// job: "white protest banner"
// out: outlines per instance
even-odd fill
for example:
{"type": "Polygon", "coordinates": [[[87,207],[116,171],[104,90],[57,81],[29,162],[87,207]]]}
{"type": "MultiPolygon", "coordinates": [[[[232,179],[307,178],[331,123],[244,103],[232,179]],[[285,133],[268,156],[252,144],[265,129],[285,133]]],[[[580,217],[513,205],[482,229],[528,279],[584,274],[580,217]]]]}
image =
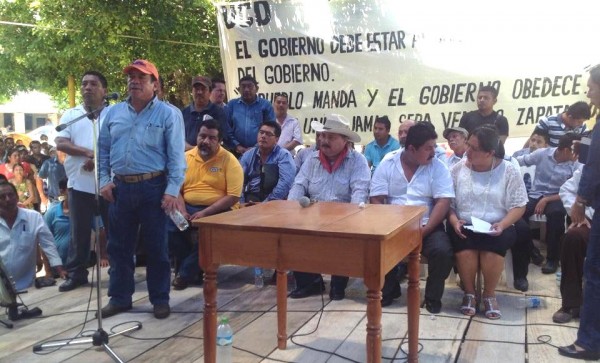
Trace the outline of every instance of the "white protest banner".
{"type": "Polygon", "coordinates": [[[482,85],[492,85],[500,91],[495,109],[508,118],[511,137],[528,136],[541,116],[562,113],[568,105],[578,101],[589,101],[585,95],[587,79],[586,68],[600,62],[600,47],[595,46],[596,1],[575,0],[565,3],[508,0],[503,2],[483,3],[471,0],[449,1],[408,1],[386,0],[375,1],[305,0],[276,1],[275,0],[216,3],[223,65],[230,99],[238,97],[235,90],[241,77],[247,74],[253,75],[259,83],[259,95],[272,101],[276,93],[284,92],[289,96],[290,114],[299,119],[307,143],[315,138],[309,125],[312,120],[324,121],[327,114],[342,114],[351,122],[353,130],[362,135],[364,145],[372,139],[372,128],[375,117],[386,115],[392,120],[393,135],[401,121],[408,119],[431,121],[440,135],[443,129],[457,125],[464,112],[475,110],[477,90],[482,85]]]}

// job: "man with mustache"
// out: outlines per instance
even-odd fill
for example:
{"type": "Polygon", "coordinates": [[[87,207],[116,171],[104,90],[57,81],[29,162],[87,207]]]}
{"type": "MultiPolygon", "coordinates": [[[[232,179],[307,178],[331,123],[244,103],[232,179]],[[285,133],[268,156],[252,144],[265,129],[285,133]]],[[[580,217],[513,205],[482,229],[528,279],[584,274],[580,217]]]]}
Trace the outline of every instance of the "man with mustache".
{"type": "MultiPolygon", "coordinates": [[[[64,168],[68,179],[68,196],[71,215],[71,237],[66,265],[68,276],[67,280],[59,286],[59,291],[69,291],[88,283],[88,272],[87,267],[90,255],[90,239],[95,211],[96,178],[94,168],[94,128],[97,136],[110,107],[104,107],[104,99],[107,94],[107,81],[103,74],[95,71],[86,71],[82,77],[80,90],[83,100],[83,104],[69,110],[61,118],[60,123],[64,124],[93,110],[98,110],[96,124],[87,119],[78,121],[59,132],[55,140],[58,150],[67,154],[64,164],[64,168]]],[[[103,224],[107,226],[107,216],[103,214],[103,224]]],[[[100,204],[104,203],[104,199],[100,197],[100,204]]]]}
{"type": "MultiPolygon", "coordinates": [[[[425,307],[432,314],[440,313],[442,307],[441,300],[444,290],[444,284],[454,264],[454,254],[450,240],[444,229],[443,222],[450,206],[450,200],[455,196],[451,176],[443,161],[435,157],[435,152],[437,135],[431,124],[424,122],[419,122],[409,129],[406,139],[405,147],[392,153],[393,157],[384,159],[374,173],[370,186],[370,204],[424,205],[428,207],[428,212],[423,216],[422,225],[423,245],[421,253],[428,258],[428,275],[425,293],[425,307]]],[[[396,278],[394,269],[386,275],[382,295],[382,306],[388,306],[401,295],[399,282],[396,278]]]]}
{"type": "Polygon", "coordinates": [[[444,138],[448,140],[448,145],[453,152],[454,153],[446,157],[446,163],[449,169],[454,165],[460,161],[463,157],[467,149],[467,141],[468,133],[466,129],[459,127],[454,127],[443,130],[443,134],[444,138]]]}
{"type": "MultiPolygon", "coordinates": [[[[220,145],[223,135],[217,120],[206,120],[201,127],[196,140],[197,147],[185,153],[187,168],[184,181],[178,199],[177,209],[190,221],[238,208],[243,181],[243,173],[241,165],[234,155],[220,145]]],[[[186,288],[198,278],[202,276],[202,272],[199,267],[198,254],[198,243],[192,239],[189,229],[183,232],[179,231],[172,222],[169,222],[169,241],[174,250],[177,261],[177,275],[172,283],[174,290],[182,290],[186,288]]],[[[202,283],[201,278],[198,282],[202,283]]]]}
{"type": "Polygon", "coordinates": [[[100,192],[109,205],[109,237],[108,252],[111,269],[108,294],[111,298],[109,302],[100,312],[104,318],[129,310],[132,306],[132,296],[135,288],[134,275],[135,268],[134,263],[135,243],[139,225],[147,253],[147,282],[150,301],[154,307],[154,316],[158,319],[164,319],[170,315],[169,297],[171,269],[168,254],[166,222],[167,214],[177,207],[177,200],[185,172],[184,143],[184,126],[181,112],[170,105],[158,99],[156,95],[159,87],[159,75],[156,66],[147,60],[139,59],[122,69],[127,78],[129,96],[127,101],[116,104],[108,111],[101,129],[99,141],[99,178],[100,192]]]}
{"type": "Polygon", "coordinates": [[[247,75],[240,79],[239,84],[239,91],[242,97],[230,100],[226,108],[226,117],[231,129],[230,134],[230,147],[236,154],[240,156],[255,145],[259,128],[263,121],[273,121],[276,119],[273,107],[269,101],[263,98],[257,96],[258,88],[258,83],[254,77],[247,75]]]}
{"type": "MultiPolygon", "coordinates": [[[[307,197],[315,201],[323,201],[359,204],[367,201],[369,183],[371,174],[366,158],[360,153],[350,147],[349,142],[360,142],[360,136],[350,129],[348,122],[341,115],[329,115],[323,125],[317,121],[310,122],[312,129],[319,133],[320,142],[318,150],[312,152],[303,164],[296,178],[288,196],[288,200],[300,200],[300,198],[307,197]]],[[[294,271],[297,288],[289,294],[292,299],[297,299],[319,294],[325,289],[321,274],[294,271]]],[[[345,296],[345,291],[348,281],[348,277],[334,275],[331,279],[331,289],[329,295],[331,300],[342,300],[345,296]]]]}

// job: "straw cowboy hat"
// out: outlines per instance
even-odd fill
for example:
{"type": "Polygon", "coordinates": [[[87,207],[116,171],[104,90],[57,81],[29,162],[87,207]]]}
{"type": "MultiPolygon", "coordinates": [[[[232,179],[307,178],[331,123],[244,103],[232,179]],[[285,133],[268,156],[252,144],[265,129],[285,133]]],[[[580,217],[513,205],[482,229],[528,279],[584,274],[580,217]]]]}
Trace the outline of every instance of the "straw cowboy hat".
{"type": "Polygon", "coordinates": [[[357,143],[361,141],[360,136],[356,132],[352,131],[348,123],[342,115],[333,114],[328,116],[324,124],[317,121],[311,121],[311,128],[317,132],[324,132],[340,134],[349,138],[349,141],[357,143]]]}

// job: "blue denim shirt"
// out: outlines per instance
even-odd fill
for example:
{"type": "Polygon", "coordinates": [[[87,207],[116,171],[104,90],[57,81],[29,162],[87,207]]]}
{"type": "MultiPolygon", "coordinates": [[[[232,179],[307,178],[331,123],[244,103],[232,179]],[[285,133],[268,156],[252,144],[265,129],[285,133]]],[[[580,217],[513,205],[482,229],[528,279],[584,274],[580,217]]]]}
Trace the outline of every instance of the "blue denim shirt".
{"type": "Polygon", "coordinates": [[[568,179],[572,177],[579,164],[578,162],[569,161],[558,163],[554,157],[554,152],[558,149],[555,147],[536,149],[533,153],[520,156],[516,158],[521,166],[536,166],[535,176],[532,187],[529,193],[529,197],[536,199],[548,195],[558,194],[560,188],[568,179]]]}
{"type": "Polygon", "coordinates": [[[600,122],[600,116],[597,116],[596,123],[592,135],[592,139],[588,154],[588,159],[583,168],[578,190],[577,194],[591,205],[596,211],[600,209],[600,127],[598,125],[600,122]]]}
{"type": "MultiPolygon", "coordinates": [[[[266,164],[274,164],[278,165],[279,175],[278,183],[273,190],[264,201],[286,199],[293,183],[296,172],[296,167],[291,153],[278,145],[276,145],[267,159],[266,164]]],[[[260,161],[260,151],[258,146],[245,152],[240,159],[240,163],[244,171],[244,190],[255,192],[259,190],[261,162],[260,161]]],[[[243,192],[241,202],[244,202],[244,195],[243,192]]]]}
{"type": "Polygon", "coordinates": [[[250,147],[255,146],[259,129],[263,121],[276,121],[273,107],[269,101],[258,96],[253,103],[247,104],[240,98],[234,99],[229,102],[226,107],[226,114],[229,125],[231,129],[229,138],[231,143],[230,147],[234,148],[240,144],[245,147],[250,147]]]}
{"type": "Polygon", "coordinates": [[[111,182],[111,172],[118,175],[125,175],[140,174],[158,171],[165,171],[167,175],[167,185],[165,193],[177,197],[184,179],[186,165],[184,155],[184,131],[182,115],[180,111],[155,98],[138,114],[130,104],[128,100],[115,105],[107,112],[99,137],[99,183],[101,188],[111,182]]]}

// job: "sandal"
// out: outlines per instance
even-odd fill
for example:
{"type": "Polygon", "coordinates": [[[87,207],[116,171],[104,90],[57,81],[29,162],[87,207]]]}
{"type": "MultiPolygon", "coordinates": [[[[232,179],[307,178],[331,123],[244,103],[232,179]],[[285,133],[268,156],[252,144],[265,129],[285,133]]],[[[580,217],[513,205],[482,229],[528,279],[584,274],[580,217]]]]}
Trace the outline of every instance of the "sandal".
{"type": "Polygon", "coordinates": [[[501,318],[502,316],[501,312],[498,308],[498,303],[496,299],[496,297],[486,297],[488,298],[483,298],[483,300],[485,308],[485,317],[491,320],[496,320],[501,318]]]}
{"type": "Polygon", "coordinates": [[[470,316],[474,316],[476,313],[476,306],[477,304],[475,295],[471,294],[464,294],[462,302],[462,307],[461,305],[460,310],[463,315],[470,316]]]}

